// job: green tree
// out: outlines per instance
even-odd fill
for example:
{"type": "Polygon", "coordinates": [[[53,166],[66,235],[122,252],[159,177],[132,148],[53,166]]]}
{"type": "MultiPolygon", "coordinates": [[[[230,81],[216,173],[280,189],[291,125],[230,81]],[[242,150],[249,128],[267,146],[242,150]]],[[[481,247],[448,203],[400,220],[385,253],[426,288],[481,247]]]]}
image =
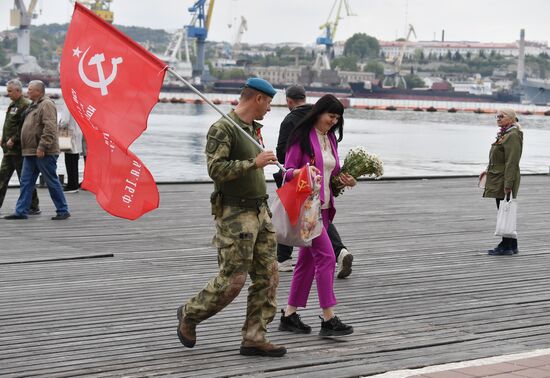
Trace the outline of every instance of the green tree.
{"type": "Polygon", "coordinates": [[[547,76],[547,74],[550,70],[550,59],[548,59],[547,55],[540,54],[539,56],[534,56],[528,55],[525,57],[525,61],[526,69],[531,72],[537,77],[545,79],[547,76]]]}
{"type": "Polygon", "coordinates": [[[453,60],[459,62],[463,60],[462,56],[461,55],[458,50],[457,50],[453,56],[453,60]]]}
{"type": "Polygon", "coordinates": [[[237,68],[233,68],[231,69],[222,71],[221,79],[226,79],[244,79],[243,80],[247,78],[247,76],[244,70],[242,69],[237,68]]]}
{"type": "Polygon", "coordinates": [[[353,35],[353,36],[346,40],[344,47],[344,55],[348,56],[353,55],[357,56],[361,59],[368,57],[375,58],[379,56],[380,50],[380,45],[377,39],[364,33],[357,33],[353,35]]]}
{"type": "Polygon", "coordinates": [[[292,51],[293,50],[289,47],[287,46],[284,46],[280,47],[276,47],[275,52],[277,57],[281,58],[282,57],[286,55],[290,55],[292,51]]]}
{"type": "Polygon", "coordinates": [[[6,54],[3,48],[0,45],[0,67],[6,65],[8,62],[8,58],[7,60],[6,54]]]}
{"type": "Polygon", "coordinates": [[[358,69],[358,60],[357,56],[353,55],[349,56],[344,56],[337,58],[335,58],[332,62],[333,67],[345,71],[357,71],[358,69]]]}
{"type": "Polygon", "coordinates": [[[405,80],[407,84],[407,88],[413,89],[414,88],[418,88],[425,87],[425,83],[419,76],[412,74],[410,74],[405,76],[405,80]]]}
{"type": "Polygon", "coordinates": [[[380,62],[376,61],[370,61],[365,65],[364,70],[366,72],[371,72],[375,73],[376,78],[382,78],[384,73],[384,68],[382,64],[380,62]]]}
{"type": "Polygon", "coordinates": [[[414,50],[413,57],[413,61],[422,62],[425,60],[425,56],[423,50],[419,48],[418,48],[414,50]]]}

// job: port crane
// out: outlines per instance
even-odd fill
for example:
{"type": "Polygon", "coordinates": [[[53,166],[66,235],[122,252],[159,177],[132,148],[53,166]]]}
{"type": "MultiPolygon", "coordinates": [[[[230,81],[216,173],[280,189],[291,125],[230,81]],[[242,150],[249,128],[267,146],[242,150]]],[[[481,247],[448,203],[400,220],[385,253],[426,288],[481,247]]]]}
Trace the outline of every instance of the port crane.
{"type": "Polygon", "coordinates": [[[36,11],[37,0],[31,0],[28,7],[25,4],[24,0],[14,0],[14,8],[11,9],[10,16],[10,26],[17,27],[17,53],[11,57],[10,62],[6,67],[13,69],[18,73],[38,73],[42,71],[42,69],[38,64],[35,57],[30,55],[30,27],[32,19],[36,18],[38,14],[36,11]]]}
{"type": "Polygon", "coordinates": [[[382,85],[385,88],[397,88],[401,87],[405,89],[408,88],[404,77],[400,73],[401,67],[405,52],[406,46],[408,45],[411,35],[417,38],[413,25],[409,24],[409,27],[407,35],[402,44],[399,53],[395,58],[395,60],[390,60],[394,67],[389,69],[384,69],[384,79],[382,85]]]}
{"type": "Polygon", "coordinates": [[[173,35],[163,55],[159,57],[172,67],[179,74],[185,78],[189,78],[192,77],[192,65],[190,59],[188,40],[186,34],[186,30],[182,28],[177,30],[173,35]],[[182,59],[182,43],[184,47],[183,49],[185,53],[185,59],[182,59]]]}
{"type": "Polygon", "coordinates": [[[113,0],[76,0],[87,7],[105,21],[112,24],[114,20],[114,13],[110,9],[110,5],[113,0]]]}
{"type": "Polygon", "coordinates": [[[241,47],[241,42],[244,32],[248,30],[246,17],[242,16],[241,17],[240,24],[238,29],[236,33],[235,39],[233,44],[232,53],[232,58],[236,60],[241,47]]]}
{"type": "Polygon", "coordinates": [[[202,78],[204,70],[205,44],[212,16],[215,0],[210,0],[207,7],[207,0],[198,0],[187,10],[191,13],[192,18],[189,24],[185,26],[186,33],[189,38],[194,38],[196,42],[196,63],[193,69],[193,77],[198,78],[202,78]]]}
{"type": "Polygon", "coordinates": [[[325,69],[330,70],[330,59],[334,42],[335,35],[338,27],[339,21],[344,18],[341,16],[343,7],[345,8],[347,16],[353,16],[348,0],[335,0],[332,7],[326,22],[320,26],[320,29],[324,30],[323,35],[316,39],[316,44],[324,46],[324,50],[318,51],[313,69],[320,70],[325,69]],[[331,21],[332,16],[335,11],[334,19],[331,21]]]}

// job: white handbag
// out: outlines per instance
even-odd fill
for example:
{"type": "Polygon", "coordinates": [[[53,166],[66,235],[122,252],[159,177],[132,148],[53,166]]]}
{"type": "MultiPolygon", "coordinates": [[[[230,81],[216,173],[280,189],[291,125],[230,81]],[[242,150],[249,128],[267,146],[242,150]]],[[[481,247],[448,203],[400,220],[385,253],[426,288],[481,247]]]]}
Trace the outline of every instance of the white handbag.
{"type": "Polygon", "coordinates": [[[60,128],[58,134],[58,139],[59,149],[63,152],[69,152],[73,150],[72,141],[72,135],[71,131],[67,128],[60,128]]]}
{"type": "Polygon", "coordinates": [[[510,194],[510,199],[501,201],[497,215],[497,219],[495,232],[495,236],[498,236],[517,239],[517,201],[512,198],[512,194],[510,194]]]}
{"type": "Polygon", "coordinates": [[[72,142],[70,137],[66,137],[63,136],[59,137],[59,146],[60,150],[64,152],[73,150],[72,149],[72,142]]]}

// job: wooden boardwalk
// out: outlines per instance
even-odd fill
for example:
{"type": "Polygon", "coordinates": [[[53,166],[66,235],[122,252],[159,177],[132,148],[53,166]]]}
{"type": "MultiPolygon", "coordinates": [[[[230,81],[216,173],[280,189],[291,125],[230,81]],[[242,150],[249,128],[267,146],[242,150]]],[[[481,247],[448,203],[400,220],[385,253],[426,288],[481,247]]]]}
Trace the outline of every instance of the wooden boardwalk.
{"type": "MultiPolygon", "coordinates": [[[[287,377],[292,376],[343,377],[369,375],[381,372],[526,351],[550,347],[550,176],[524,176],[519,201],[520,254],[512,257],[488,257],[485,250],[498,242],[492,235],[496,214],[494,201],[481,198],[476,178],[365,182],[338,199],[336,225],[355,259],[351,278],[335,282],[339,316],[354,326],[355,334],[338,340],[319,338],[318,304],[314,290],[302,318],[314,328],[312,335],[298,336],[277,331],[278,316],[270,326],[270,340],[288,346],[288,355],[283,358],[255,358],[239,356],[240,330],[244,319],[246,296],[243,292],[230,307],[198,326],[198,343],[194,349],[183,348],[176,337],[176,308],[199,290],[217,270],[215,249],[209,245],[214,230],[209,211],[210,184],[161,185],[161,208],[135,222],[114,218],[102,211],[88,192],[67,195],[73,217],[63,222],[50,221],[53,208],[45,189],[39,189],[43,214],[24,221],[0,221],[0,377],[151,376],[200,377],[227,376],[287,377]]],[[[282,273],[278,299],[282,308],[289,292],[290,273],[282,273]]],[[[2,210],[4,215],[13,209],[18,190],[10,189],[2,210]]]]}

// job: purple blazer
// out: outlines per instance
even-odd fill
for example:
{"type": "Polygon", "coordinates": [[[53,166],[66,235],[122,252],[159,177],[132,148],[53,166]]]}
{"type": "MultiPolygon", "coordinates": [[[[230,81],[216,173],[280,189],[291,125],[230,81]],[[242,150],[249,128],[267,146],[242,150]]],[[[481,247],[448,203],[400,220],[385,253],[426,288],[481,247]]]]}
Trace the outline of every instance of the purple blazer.
{"type": "MultiPolygon", "coordinates": [[[[287,148],[284,165],[287,170],[285,177],[285,182],[290,181],[293,177],[293,173],[294,169],[298,169],[311,162],[312,157],[302,151],[299,143],[295,143],[287,148]]],[[[314,155],[314,166],[323,174],[324,171],[323,166],[323,162],[321,149],[315,128],[312,128],[310,132],[309,137],[314,155]]],[[[331,174],[331,176],[335,176],[339,173],[341,168],[338,155],[336,138],[334,133],[329,133],[328,138],[330,142],[332,151],[336,161],[336,165],[331,174]]],[[[334,205],[334,199],[332,191],[330,187],[330,198],[328,199],[330,204],[329,213],[329,218],[332,222],[336,211],[334,205]]],[[[324,190],[321,190],[320,195],[320,201],[324,204],[326,200],[324,197],[324,190]]]]}

